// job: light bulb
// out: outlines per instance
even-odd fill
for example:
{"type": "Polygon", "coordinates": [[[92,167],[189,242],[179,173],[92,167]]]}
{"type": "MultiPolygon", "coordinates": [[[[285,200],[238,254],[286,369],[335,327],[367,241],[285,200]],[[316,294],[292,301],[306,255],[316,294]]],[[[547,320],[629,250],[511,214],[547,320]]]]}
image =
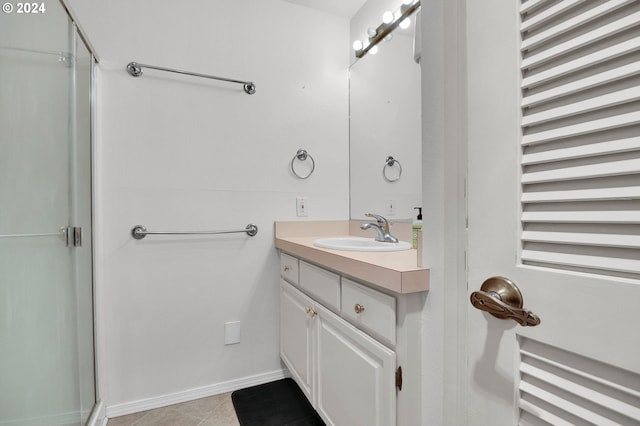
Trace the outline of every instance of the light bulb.
{"type": "Polygon", "coordinates": [[[391,11],[387,11],[383,13],[382,20],[384,24],[388,24],[392,22],[394,20],[394,16],[392,12],[391,11]]]}
{"type": "Polygon", "coordinates": [[[393,33],[390,33],[386,35],[383,40],[386,42],[391,41],[393,37],[393,33]]]}
{"type": "Polygon", "coordinates": [[[413,0],[403,0],[402,3],[404,5],[409,5],[413,3],[415,1],[413,0]]]}
{"type": "Polygon", "coordinates": [[[406,17],[403,21],[400,22],[399,26],[401,29],[405,29],[409,27],[411,22],[410,23],[410,18],[406,17]]]}
{"type": "Polygon", "coordinates": [[[376,46],[378,45],[374,46],[370,49],[368,53],[373,54],[371,55],[375,55],[378,51],[378,46],[376,46]]]}
{"type": "Polygon", "coordinates": [[[367,35],[370,37],[374,37],[377,33],[376,29],[369,27],[367,30],[367,35]]]}
{"type": "Polygon", "coordinates": [[[359,40],[355,40],[353,43],[353,48],[355,51],[359,51],[363,49],[363,43],[359,40]]]}

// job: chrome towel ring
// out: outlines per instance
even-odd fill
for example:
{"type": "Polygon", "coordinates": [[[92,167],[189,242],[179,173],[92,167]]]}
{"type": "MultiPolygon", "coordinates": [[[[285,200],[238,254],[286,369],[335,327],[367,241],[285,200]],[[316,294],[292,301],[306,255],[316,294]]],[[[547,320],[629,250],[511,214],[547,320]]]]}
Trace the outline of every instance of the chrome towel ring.
{"type": "Polygon", "coordinates": [[[290,168],[292,173],[297,177],[301,179],[305,179],[309,177],[314,172],[315,168],[315,162],[312,156],[304,149],[299,149],[292,159],[290,163],[290,168]],[[295,169],[294,164],[296,159],[302,162],[306,161],[308,157],[311,161],[311,170],[305,175],[298,173],[295,169]]]}
{"type": "Polygon", "coordinates": [[[395,159],[392,156],[388,156],[384,164],[382,171],[383,176],[386,181],[390,182],[394,182],[400,179],[402,172],[402,167],[399,161],[395,159]],[[396,176],[391,175],[391,178],[388,174],[388,169],[392,169],[397,167],[398,171],[396,176]]]}

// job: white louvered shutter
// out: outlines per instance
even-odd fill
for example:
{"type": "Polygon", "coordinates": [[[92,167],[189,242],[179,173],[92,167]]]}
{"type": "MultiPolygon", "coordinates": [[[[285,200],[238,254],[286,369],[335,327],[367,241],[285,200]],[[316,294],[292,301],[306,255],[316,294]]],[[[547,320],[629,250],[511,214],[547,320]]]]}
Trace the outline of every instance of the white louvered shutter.
{"type": "Polygon", "coordinates": [[[521,4],[522,174],[521,260],[525,264],[638,279],[640,275],[640,0],[613,0],[605,1],[565,0],[561,1],[529,0],[521,4]]]}
{"type": "Polygon", "coordinates": [[[521,394],[519,405],[521,412],[519,426],[562,425],[588,425],[608,426],[637,425],[640,418],[640,393],[637,385],[639,376],[606,364],[531,339],[521,338],[520,345],[520,369],[521,379],[519,387],[521,394]]]}

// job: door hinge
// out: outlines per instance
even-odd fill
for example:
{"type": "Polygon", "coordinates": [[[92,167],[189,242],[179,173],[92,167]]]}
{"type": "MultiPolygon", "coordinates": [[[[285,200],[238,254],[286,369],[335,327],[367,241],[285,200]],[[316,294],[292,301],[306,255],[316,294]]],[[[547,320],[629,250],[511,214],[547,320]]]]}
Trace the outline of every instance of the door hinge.
{"type": "Polygon", "coordinates": [[[74,63],[74,57],[71,53],[63,52],[59,52],[58,61],[61,64],[69,68],[73,67],[74,63]]]}
{"type": "Polygon", "coordinates": [[[399,365],[395,373],[395,385],[398,391],[401,391],[402,389],[403,380],[402,373],[402,367],[400,366],[399,365]]]}
{"type": "Polygon", "coordinates": [[[67,243],[67,247],[82,247],[82,227],[78,227],[68,226],[66,231],[67,243]]]}

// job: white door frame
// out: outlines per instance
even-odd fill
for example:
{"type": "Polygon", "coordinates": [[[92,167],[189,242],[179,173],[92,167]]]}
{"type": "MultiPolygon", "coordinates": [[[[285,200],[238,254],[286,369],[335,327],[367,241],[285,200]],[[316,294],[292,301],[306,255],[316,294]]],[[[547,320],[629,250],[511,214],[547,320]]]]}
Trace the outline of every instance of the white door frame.
{"type": "Polygon", "coordinates": [[[466,425],[466,356],[467,352],[466,315],[468,300],[466,278],[466,183],[467,165],[465,58],[465,0],[431,0],[422,2],[421,17],[422,129],[423,217],[423,266],[430,269],[430,290],[425,297],[423,312],[423,425],[466,425]]]}

